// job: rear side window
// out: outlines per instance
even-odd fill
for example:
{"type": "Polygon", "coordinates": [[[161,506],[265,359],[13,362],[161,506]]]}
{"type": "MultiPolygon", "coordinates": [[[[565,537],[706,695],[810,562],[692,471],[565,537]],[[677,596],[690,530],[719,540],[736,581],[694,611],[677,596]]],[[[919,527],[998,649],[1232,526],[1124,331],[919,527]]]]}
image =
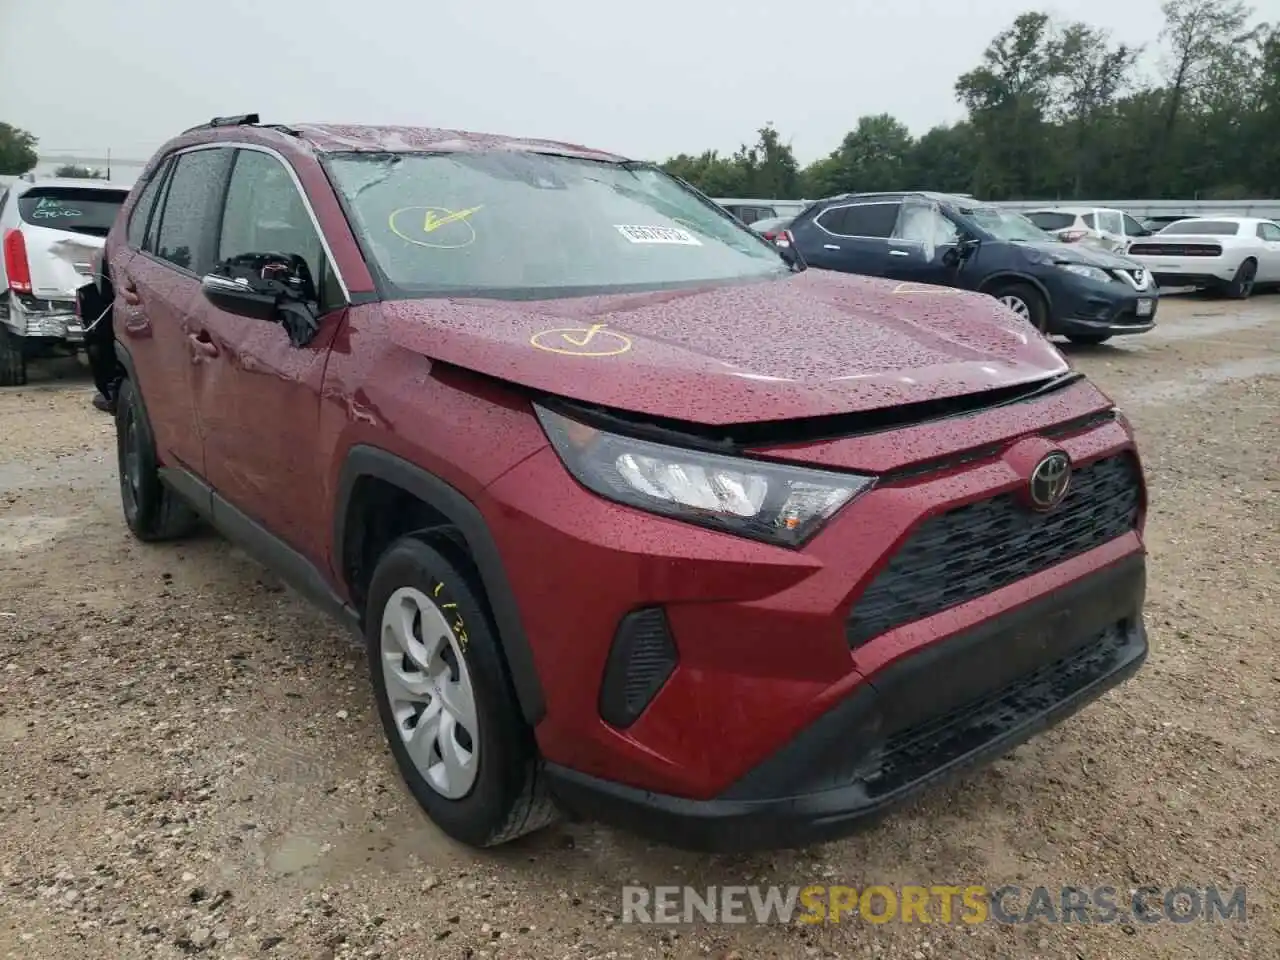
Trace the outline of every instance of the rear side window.
{"type": "Polygon", "coordinates": [[[21,219],[30,225],[95,236],[105,236],[109,231],[127,196],[127,192],[117,189],[102,189],[48,186],[32,188],[18,198],[18,209],[21,219]]]}
{"type": "Polygon", "coordinates": [[[156,256],[183,269],[202,274],[212,267],[214,261],[213,244],[221,197],[232,155],[229,147],[199,150],[179,155],[176,159],[159,220],[154,252],[156,256]]]}
{"type": "Polygon", "coordinates": [[[1026,214],[1027,218],[1043,230],[1051,232],[1065,229],[1072,226],[1075,222],[1075,215],[1066,213],[1047,211],[1039,211],[1026,214]]]}
{"type": "Polygon", "coordinates": [[[1257,232],[1261,239],[1272,242],[1280,241],[1280,227],[1272,223],[1260,223],[1257,232]]]}
{"type": "Polygon", "coordinates": [[[1092,212],[1081,216],[1082,222],[1090,229],[1096,229],[1096,223],[1095,216],[1092,212]]]}
{"type": "Polygon", "coordinates": [[[169,160],[160,164],[155,173],[142,190],[138,200],[131,210],[127,236],[128,246],[137,249],[143,248],[147,227],[156,198],[169,166],[169,160]]]}
{"type": "Polygon", "coordinates": [[[859,204],[829,209],[818,218],[819,224],[832,233],[843,236],[861,238],[890,238],[897,223],[901,203],[889,202],[859,204]]]}
{"type": "Polygon", "coordinates": [[[1170,235],[1197,235],[1234,236],[1239,232],[1239,224],[1227,221],[1195,220],[1171,224],[1160,233],[1170,235]]]}

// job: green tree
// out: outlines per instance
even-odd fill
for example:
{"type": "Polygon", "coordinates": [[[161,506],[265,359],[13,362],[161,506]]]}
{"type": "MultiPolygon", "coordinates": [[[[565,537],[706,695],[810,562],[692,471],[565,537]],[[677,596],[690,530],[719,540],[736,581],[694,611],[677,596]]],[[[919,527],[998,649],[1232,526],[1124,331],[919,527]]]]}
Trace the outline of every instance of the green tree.
{"type": "Polygon", "coordinates": [[[1114,41],[1104,30],[1083,22],[1058,22],[1044,12],[1024,12],[993,38],[976,66],[958,78],[953,90],[969,116],[960,124],[938,126],[917,138],[893,116],[861,116],[832,151],[796,173],[791,152],[771,123],[761,129],[756,142],[725,158],[712,152],[674,157],[667,165],[716,196],[814,198],[850,191],[917,189],[970,193],[985,199],[1237,198],[1280,195],[1280,24],[1256,24],[1253,11],[1240,0],[1165,0],[1159,75],[1143,79],[1136,68],[1141,48],[1114,41]]]}
{"type": "Polygon", "coordinates": [[[1030,12],[1019,15],[1011,26],[996,36],[984,52],[981,65],[957,79],[955,93],[968,112],[977,137],[978,159],[974,185],[994,199],[1036,196],[1052,178],[1055,154],[1047,123],[1054,105],[1054,84],[1058,67],[1058,52],[1052,22],[1046,13],[1030,12]]]}
{"type": "Polygon", "coordinates": [[[35,167],[38,161],[36,149],[38,141],[31,133],[0,121],[0,175],[19,175],[25,173],[35,167]]]}

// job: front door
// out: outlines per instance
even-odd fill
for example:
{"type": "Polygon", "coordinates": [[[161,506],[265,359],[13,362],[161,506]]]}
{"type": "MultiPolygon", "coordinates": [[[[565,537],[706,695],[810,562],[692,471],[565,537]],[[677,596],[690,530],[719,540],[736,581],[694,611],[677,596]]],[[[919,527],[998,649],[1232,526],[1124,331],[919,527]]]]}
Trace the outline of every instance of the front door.
{"type": "Polygon", "coordinates": [[[193,368],[196,404],[205,446],[208,479],[216,494],[317,564],[324,561],[324,545],[330,532],[309,522],[316,514],[322,474],[330,466],[316,458],[320,393],[330,345],[345,313],[345,299],[309,207],[284,160],[269,152],[244,147],[236,151],[217,244],[217,263],[248,254],[297,256],[305,263],[322,312],[318,336],[305,345],[296,345],[280,323],[225,312],[200,295],[197,336],[206,343],[205,354],[193,368]]]}
{"type": "Polygon", "coordinates": [[[909,198],[904,201],[888,247],[887,276],[906,283],[951,286],[957,284],[958,262],[953,259],[959,237],[957,226],[944,215],[936,202],[918,198],[909,198]]]}
{"type": "Polygon", "coordinates": [[[1280,226],[1270,222],[1263,222],[1257,225],[1257,234],[1262,243],[1262,255],[1256,280],[1263,283],[1275,283],[1280,282],[1280,226]]]}

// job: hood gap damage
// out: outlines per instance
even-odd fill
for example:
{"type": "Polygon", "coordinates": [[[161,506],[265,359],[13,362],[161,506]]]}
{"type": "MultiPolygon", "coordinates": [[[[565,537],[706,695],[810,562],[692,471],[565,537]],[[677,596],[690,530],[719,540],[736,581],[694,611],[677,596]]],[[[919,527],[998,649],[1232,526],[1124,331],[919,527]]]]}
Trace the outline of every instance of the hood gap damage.
{"type": "Polygon", "coordinates": [[[1084,374],[1074,371],[1048,378],[971,394],[854,413],[825,415],[810,418],[753,422],[715,426],[648,416],[542,394],[537,401],[566,416],[608,430],[658,442],[722,453],[742,453],[752,449],[815,443],[862,436],[986,412],[999,407],[1040,399],[1085,380],[1084,374]]]}

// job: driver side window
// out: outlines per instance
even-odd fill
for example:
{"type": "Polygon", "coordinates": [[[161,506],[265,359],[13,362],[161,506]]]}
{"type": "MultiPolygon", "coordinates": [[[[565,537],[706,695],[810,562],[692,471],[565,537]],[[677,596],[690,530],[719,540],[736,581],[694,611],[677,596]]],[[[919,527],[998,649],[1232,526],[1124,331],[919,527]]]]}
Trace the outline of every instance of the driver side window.
{"type": "Polygon", "coordinates": [[[295,183],[284,165],[273,156],[256,150],[238,149],[227,193],[218,251],[218,262],[247,254],[297,255],[305,261],[315,285],[321,314],[340,307],[343,300],[314,224],[295,183]]]}
{"type": "Polygon", "coordinates": [[[954,223],[942,214],[935,205],[908,202],[903,205],[894,234],[894,238],[922,244],[928,247],[936,247],[956,244],[958,240],[958,231],[954,223]]]}

